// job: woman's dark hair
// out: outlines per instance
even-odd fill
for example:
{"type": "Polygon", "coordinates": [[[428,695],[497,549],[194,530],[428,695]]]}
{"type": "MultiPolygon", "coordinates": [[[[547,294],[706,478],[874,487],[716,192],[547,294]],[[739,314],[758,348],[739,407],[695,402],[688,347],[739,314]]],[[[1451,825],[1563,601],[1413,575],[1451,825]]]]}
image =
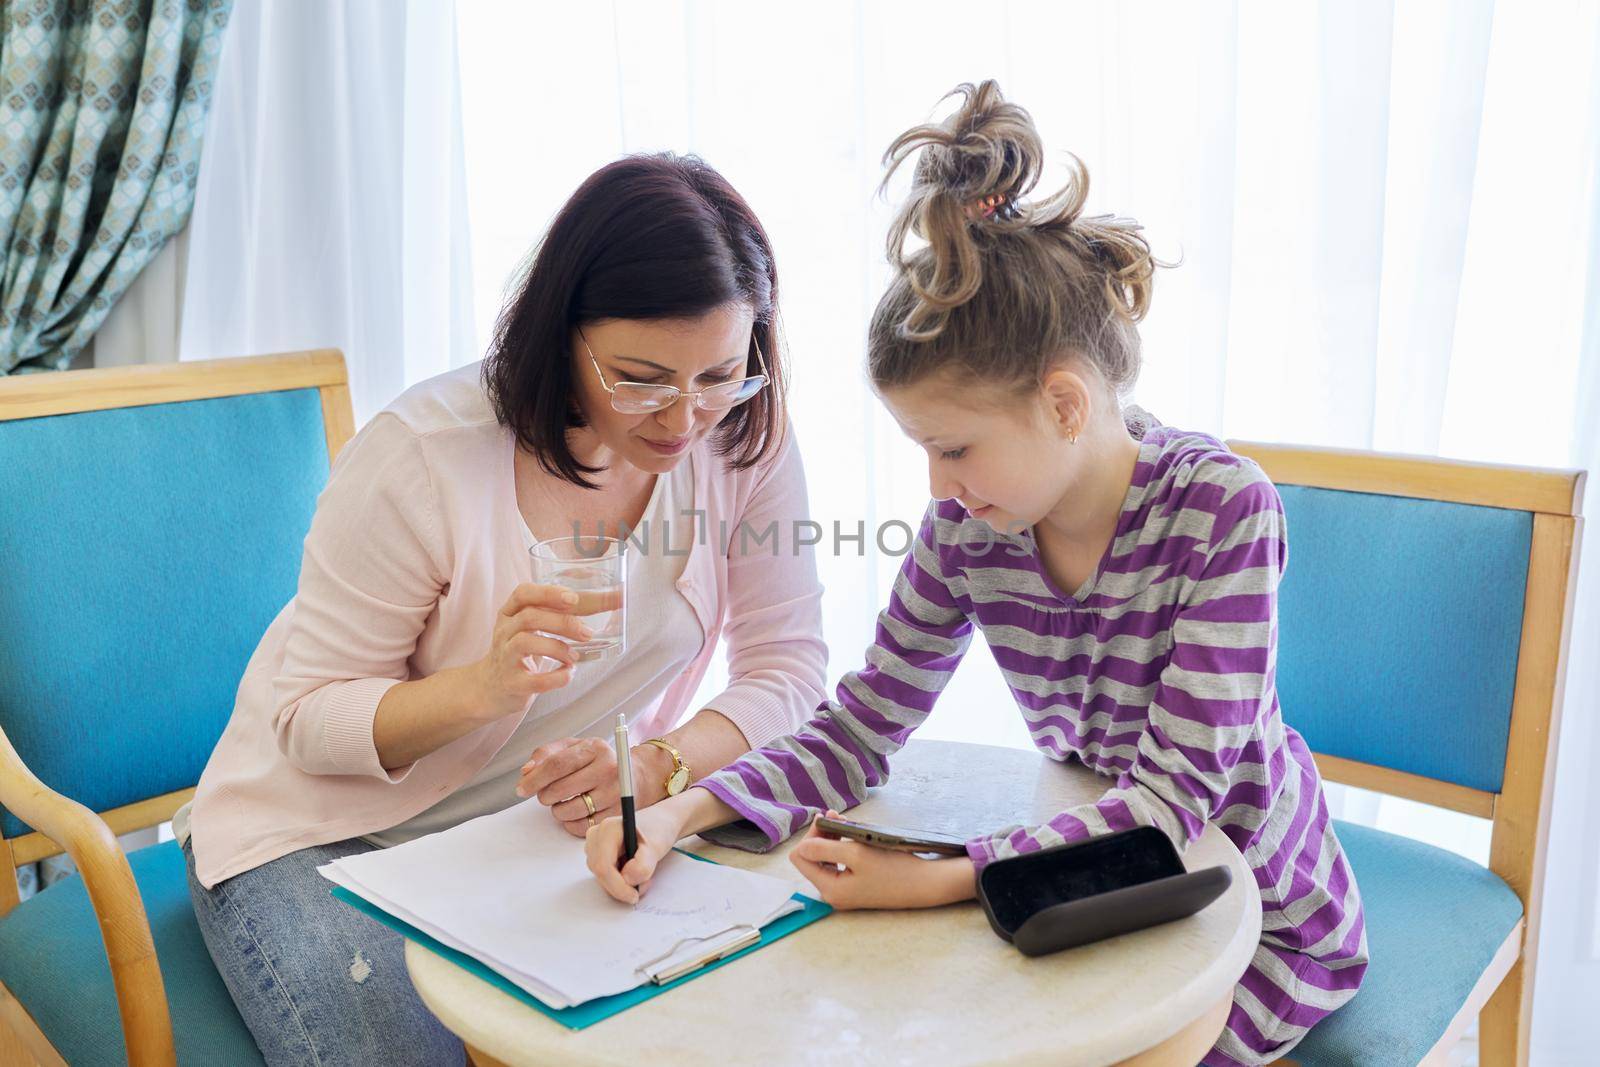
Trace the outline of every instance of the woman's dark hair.
{"type": "Polygon", "coordinates": [[[751,400],[733,409],[713,433],[714,451],[737,470],[753,466],[774,451],[784,427],[784,381],[776,329],[777,274],[769,238],[748,204],[717,171],[696,157],[664,153],[626,157],[597,170],[566,202],[537,246],[516,292],[500,315],[481,373],[496,416],[550,474],[593,489],[587,477],[601,470],[578,462],[567,445],[567,431],[585,424],[575,398],[570,337],[575,326],[606,319],[647,320],[694,319],[735,303],[751,307],[755,323],[746,374],[760,373],[753,344],[760,343],[771,383],[751,400]]]}

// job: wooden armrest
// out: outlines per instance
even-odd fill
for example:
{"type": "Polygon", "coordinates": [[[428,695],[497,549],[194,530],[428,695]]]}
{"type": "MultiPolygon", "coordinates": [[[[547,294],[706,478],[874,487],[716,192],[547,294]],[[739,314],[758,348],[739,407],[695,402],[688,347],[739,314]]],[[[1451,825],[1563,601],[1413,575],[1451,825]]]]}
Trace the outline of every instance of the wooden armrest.
{"type": "MultiPolygon", "coordinates": [[[[145,910],[127,859],[110,828],[90,809],[48,788],[26,766],[0,728],[0,804],[63,847],[78,867],[99,924],[117,997],[130,1067],[171,1067],[176,1061],[168,1004],[145,910]]],[[[0,876],[15,877],[9,869],[0,876]]]]}

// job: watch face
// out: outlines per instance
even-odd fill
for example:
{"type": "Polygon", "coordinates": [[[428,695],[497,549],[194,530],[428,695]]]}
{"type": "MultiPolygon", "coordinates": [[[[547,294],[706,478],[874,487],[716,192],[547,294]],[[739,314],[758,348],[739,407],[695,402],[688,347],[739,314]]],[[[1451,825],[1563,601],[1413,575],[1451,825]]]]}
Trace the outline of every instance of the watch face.
{"type": "Polygon", "coordinates": [[[687,787],[690,775],[688,767],[680,766],[670,776],[667,781],[667,790],[669,795],[676,795],[680,793],[687,787]]]}

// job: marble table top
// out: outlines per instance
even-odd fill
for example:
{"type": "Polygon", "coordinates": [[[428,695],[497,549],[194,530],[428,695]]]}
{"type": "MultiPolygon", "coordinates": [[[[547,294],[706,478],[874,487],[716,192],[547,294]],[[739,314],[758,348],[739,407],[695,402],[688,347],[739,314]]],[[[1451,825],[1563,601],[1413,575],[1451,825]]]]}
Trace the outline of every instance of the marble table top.
{"type": "MultiPolygon", "coordinates": [[[[1165,1041],[1227,995],[1250,961],[1261,932],[1260,897],[1246,863],[1231,842],[1213,826],[1184,855],[1189,869],[1225,864],[1233,875],[1229,891],[1195,917],[1032,960],[995,936],[976,901],[932,910],[838,912],[782,940],[582,1031],[570,1030],[419,945],[407,943],[406,960],[414,984],[431,1010],[470,1045],[512,1067],[541,1064],[667,1067],[713,1061],[772,1064],[1110,1064],[1165,1041]]],[[[969,836],[1016,824],[1040,822],[1069,806],[1097,798],[1110,783],[1077,764],[1060,764],[1027,750],[914,739],[892,762],[890,781],[851,813],[852,818],[969,836]]],[[[716,861],[803,882],[785,856],[797,837],[766,856],[743,853],[690,837],[681,847],[716,861]]]]}

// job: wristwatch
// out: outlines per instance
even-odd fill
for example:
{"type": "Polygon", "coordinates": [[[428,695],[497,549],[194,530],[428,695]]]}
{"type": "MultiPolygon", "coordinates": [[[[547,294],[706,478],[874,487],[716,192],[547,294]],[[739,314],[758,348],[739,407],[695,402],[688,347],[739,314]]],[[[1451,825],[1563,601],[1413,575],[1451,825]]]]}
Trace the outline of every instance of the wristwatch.
{"type": "Polygon", "coordinates": [[[670,754],[674,762],[674,767],[665,780],[665,791],[668,796],[677,796],[689,785],[691,774],[689,766],[684,760],[679,750],[669,743],[661,739],[649,739],[644,744],[656,746],[670,754]]]}

